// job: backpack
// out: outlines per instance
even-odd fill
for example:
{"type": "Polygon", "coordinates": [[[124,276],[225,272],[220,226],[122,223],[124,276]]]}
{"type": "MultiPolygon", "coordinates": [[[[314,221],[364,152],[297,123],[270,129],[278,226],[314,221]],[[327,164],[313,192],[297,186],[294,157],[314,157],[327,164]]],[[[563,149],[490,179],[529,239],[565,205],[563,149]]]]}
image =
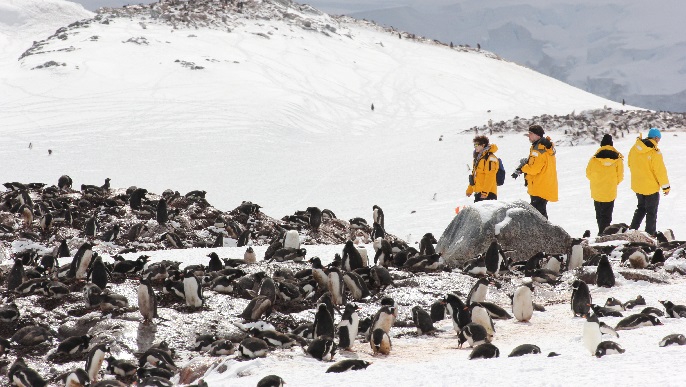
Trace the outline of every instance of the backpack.
{"type": "Polygon", "coordinates": [[[499,157],[498,160],[499,164],[499,168],[496,174],[496,180],[497,186],[501,186],[505,183],[506,174],[502,161],[499,157]]]}

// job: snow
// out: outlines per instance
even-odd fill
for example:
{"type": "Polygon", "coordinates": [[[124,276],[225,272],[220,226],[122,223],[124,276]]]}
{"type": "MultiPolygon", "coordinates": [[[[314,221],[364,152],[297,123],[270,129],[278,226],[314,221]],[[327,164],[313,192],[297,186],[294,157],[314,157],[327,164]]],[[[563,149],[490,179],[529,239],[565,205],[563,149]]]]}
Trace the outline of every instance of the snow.
{"type": "MultiPolygon", "coordinates": [[[[16,59],[34,40],[44,39],[57,28],[90,14],[65,1],[0,0],[0,42],[10,42],[10,50],[0,50],[0,153],[5,181],[56,183],[58,176],[69,173],[77,186],[111,178],[114,187],[143,186],[150,191],[206,189],[208,202],[226,211],[248,199],[261,205],[264,213],[278,217],[312,206],[330,209],[345,220],[359,215],[370,220],[375,203],[385,210],[387,231],[414,243],[428,231],[439,236],[452,219],[455,207],[468,205],[474,200],[464,196],[472,151],[470,127],[498,120],[620,106],[516,65],[474,52],[457,52],[446,47],[412,41],[360,24],[340,24],[330,36],[280,21],[247,19],[231,31],[175,29],[148,21],[144,30],[136,19],[114,19],[107,25],[95,23],[64,40],[51,40],[47,53],[16,59]],[[47,4],[57,9],[50,27],[32,11],[47,4]],[[67,63],[59,68],[30,70],[49,60],[67,63]],[[199,71],[181,67],[177,59],[206,67],[199,71]],[[123,42],[145,36],[147,46],[123,42]],[[73,51],[53,51],[74,46],[73,51]]],[[[227,357],[225,371],[214,370],[205,377],[210,385],[254,386],[266,374],[280,374],[290,386],[380,385],[425,386],[517,384],[538,385],[596,384],[625,385],[641,381],[656,385],[674,385],[679,367],[663,367],[684,358],[684,347],[659,348],[657,344],[666,334],[686,332],[685,320],[661,318],[665,325],[621,332],[617,340],[628,352],[598,359],[589,356],[580,341],[584,319],[572,318],[568,303],[548,305],[545,312],[535,312],[530,323],[498,322],[494,343],[502,351],[499,359],[468,361],[469,349],[459,349],[450,320],[443,320],[435,337],[394,337],[391,355],[372,357],[368,345],[357,343],[354,352],[343,352],[335,358],[359,358],[374,361],[367,370],[325,375],[328,364],[305,357],[299,348],[275,351],[263,359],[239,362],[227,357]],[[544,355],[506,358],[513,348],[526,342],[540,346],[544,355]],[[552,350],[562,356],[545,358],[552,350]]],[[[576,237],[596,227],[585,167],[597,144],[557,148],[560,201],[548,205],[550,220],[576,237]]],[[[660,144],[672,183],[671,195],[661,198],[657,229],[672,228],[678,240],[686,235],[679,183],[685,181],[686,135],[665,132],[660,144]]],[[[685,280],[675,277],[666,286],[620,279],[613,289],[590,288],[596,303],[612,296],[624,301],[641,294],[652,307],[665,297],[680,305],[686,303],[685,280]]],[[[524,134],[508,133],[490,137],[509,172],[529,150],[524,134]]],[[[630,189],[628,177],[620,186],[613,221],[629,222],[637,200],[630,189]]],[[[171,259],[190,263],[206,262],[207,249],[150,252],[151,260],[171,259]]],[[[501,201],[528,200],[522,179],[508,179],[498,192],[501,201]]],[[[309,254],[330,261],[343,246],[306,246],[309,254]]],[[[626,155],[641,127],[634,134],[614,140],[615,147],[626,155]]],[[[241,257],[244,248],[212,249],[222,256],[241,257]]],[[[258,258],[264,255],[265,246],[254,246],[258,258]]],[[[554,141],[562,133],[545,128],[554,141]]],[[[603,318],[612,326],[619,318],[603,318]]]]}

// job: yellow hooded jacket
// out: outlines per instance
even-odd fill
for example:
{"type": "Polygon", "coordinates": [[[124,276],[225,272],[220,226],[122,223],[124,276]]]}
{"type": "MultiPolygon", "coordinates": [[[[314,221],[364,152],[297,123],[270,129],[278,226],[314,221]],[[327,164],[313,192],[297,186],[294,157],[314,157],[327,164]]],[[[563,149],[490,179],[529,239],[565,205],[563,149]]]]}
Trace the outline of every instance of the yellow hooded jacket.
{"type": "Polygon", "coordinates": [[[617,187],[624,179],[623,155],[610,145],[606,145],[598,149],[594,155],[589,161],[586,170],[586,175],[590,182],[591,197],[598,202],[610,202],[615,200],[617,196],[617,187]]]}
{"type": "Polygon", "coordinates": [[[550,202],[554,202],[558,201],[558,182],[557,178],[555,149],[554,144],[548,149],[538,141],[531,145],[528,161],[521,169],[525,176],[529,195],[540,197],[550,202]]]}
{"type": "Polygon", "coordinates": [[[494,154],[498,149],[495,144],[491,144],[485,149],[484,149],[482,157],[474,162],[473,167],[472,174],[474,177],[474,185],[469,185],[466,191],[467,196],[475,192],[478,193],[492,193],[497,195],[497,188],[496,177],[499,167],[499,163],[497,158],[494,154]]]}
{"type": "Polygon", "coordinates": [[[628,156],[628,163],[631,173],[631,189],[638,194],[645,195],[651,195],[659,192],[660,188],[665,188],[670,185],[662,154],[657,147],[657,142],[652,139],[643,140],[640,136],[634,145],[631,149],[628,156]]]}

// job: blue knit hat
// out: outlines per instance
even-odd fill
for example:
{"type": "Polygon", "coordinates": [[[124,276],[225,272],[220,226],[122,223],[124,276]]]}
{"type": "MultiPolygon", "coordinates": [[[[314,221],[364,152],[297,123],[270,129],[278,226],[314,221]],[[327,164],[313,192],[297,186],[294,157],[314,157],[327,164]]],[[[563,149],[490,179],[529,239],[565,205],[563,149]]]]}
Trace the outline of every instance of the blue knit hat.
{"type": "Polygon", "coordinates": [[[661,133],[659,129],[655,128],[651,128],[648,133],[647,138],[654,138],[661,139],[661,133]]]}

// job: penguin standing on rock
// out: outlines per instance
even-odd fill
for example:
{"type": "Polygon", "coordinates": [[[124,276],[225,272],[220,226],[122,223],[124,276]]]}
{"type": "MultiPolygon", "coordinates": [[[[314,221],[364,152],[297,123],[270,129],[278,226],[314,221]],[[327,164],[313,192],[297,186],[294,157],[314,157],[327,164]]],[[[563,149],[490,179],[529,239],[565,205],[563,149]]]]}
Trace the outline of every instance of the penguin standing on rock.
{"type": "Polygon", "coordinates": [[[333,316],[329,312],[326,305],[322,302],[318,307],[315,317],[313,328],[313,337],[316,338],[323,336],[334,337],[334,323],[333,316]]]}
{"type": "Polygon", "coordinates": [[[416,328],[417,328],[417,334],[419,335],[430,334],[436,331],[436,328],[434,327],[432,319],[429,313],[424,310],[421,306],[414,306],[412,309],[412,318],[416,328]]]}
{"type": "Polygon", "coordinates": [[[458,334],[464,326],[471,322],[471,318],[470,314],[469,309],[462,301],[458,296],[452,293],[449,293],[444,300],[445,306],[447,310],[453,321],[453,326],[456,333],[458,334]]]}
{"type": "Polygon", "coordinates": [[[435,249],[433,245],[438,243],[436,239],[432,233],[426,233],[422,238],[419,243],[419,255],[431,255],[436,253],[435,249]]]}
{"type": "Polygon", "coordinates": [[[157,301],[151,282],[151,273],[145,278],[141,278],[137,293],[138,299],[139,310],[143,318],[143,324],[153,323],[153,318],[158,317],[157,312],[157,301]]]}
{"type": "Polygon", "coordinates": [[[109,347],[105,344],[99,344],[92,348],[89,352],[87,356],[85,366],[85,370],[89,377],[91,382],[95,382],[98,380],[98,376],[106,356],[110,351],[109,347]]]}
{"type": "Polygon", "coordinates": [[[383,211],[378,205],[374,205],[373,208],[373,222],[374,224],[378,224],[381,228],[385,230],[385,219],[383,211]]]}
{"type": "Polygon", "coordinates": [[[333,305],[343,305],[345,302],[344,285],[344,281],[341,273],[338,268],[333,267],[329,269],[328,278],[328,284],[327,284],[333,305]]]}
{"type": "Polygon", "coordinates": [[[342,253],[342,263],[341,267],[347,271],[353,271],[356,269],[363,267],[363,260],[361,255],[359,251],[355,246],[353,242],[349,240],[345,244],[342,253]]]}
{"type": "Polygon", "coordinates": [[[599,287],[606,287],[610,288],[615,286],[615,277],[609,259],[607,255],[603,254],[600,259],[597,269],[597,276],[596,285],[599,287]]]}
{"type": "Polygon", "coordinates": [[[572,285],[571,308],[575,316],[585,316],[589,313],[592,301],[590,291],[587,285],[584,281],[580,280],[575,280],[572,285]]]}
{"type": "Polygon", "coordinates": [[[93,255],[92,244],[86,242],[79,248],[72,261],[69,272],[69,278],[84,279],[86,278],[87,270],[91,262],[93,255]]]}
{"type": "Polygon", "coordinates": [[[26,277],[23,262],[21,258],[15,258],[14,263],[7,277],[6,282],[7,290],[13,291],[19,287],[26,279],[26,277]]]}
{"type": "Polygon", "coordinates": [[[493,275],[497,275],[503,266],[506,261],[504,253],[497,241],[498,240],[494,240],[489,247],[484,257],[487,273],[493,275]]]}
{"type": "Polygon", "coordinates": [[[244,259],[245,263],[252,264],[256,263],[256,255],[252,247],[250,245],[246,250],[244,254],[244,259]]]}
{"type": "Polygon", "coordinates": [[[322,222],[322,213],[320,209],[316,207],[309,207],[305,210],[309,213],[309,224],[313,231],[318,231],[320,226],[322,222]]]}
{"type": "MultiPolygon", "coordinates": [[[[95,256],[91,266],[88,271],[88,277],[92,283],[103,289],[107,286],[108,280],[110,275],[109,271],[103,262],[101,256],[95,256]]],[[[97,253],[93,253],[94,256],[97,253]]]]}
{"type": "Polygon", "coordinates": [[[195,308],[201,308],[204,304],[204,298],[202,292],[202,288],[200,280],[197,278],[191,270],[186,270],[184,274],[183,284],[184,290],[184,294],[187,306],[195,308]]]}
{"type": "Polygon", "coordinates": [[[156,220],[158,224],[163,225],[167,223],[169,219],[167,205],[167,201],[163,198],[162,198],[158,201],[156,211],[156,220]]]}
{"type": "Polygon", "coordinates": [[[484,302],[488,293],[488,285],[493,284],[488,278],[480,278],[472,287],[467,297],[466,302],[467,305],[470,305],[475,302],[484,302]]]}
{"type": "Polygon", "coordinates": [[[358,333],[359,321],[359,316],[357,312],[360,309],[354,304],[347,304],[340,321],[337,326],[337,332],[339,339],[339,347],[343,349],[350,350],[354,343],[358,333]]]}
{"type": "Polygon", "coordinates": [[[533,287],[533,283],[527,282],[518,288],[515,292],[512,299],[512,309],[514,317],[521,322],[527,322],[533,317],[533,299],[532,295],[533,287]]]}

